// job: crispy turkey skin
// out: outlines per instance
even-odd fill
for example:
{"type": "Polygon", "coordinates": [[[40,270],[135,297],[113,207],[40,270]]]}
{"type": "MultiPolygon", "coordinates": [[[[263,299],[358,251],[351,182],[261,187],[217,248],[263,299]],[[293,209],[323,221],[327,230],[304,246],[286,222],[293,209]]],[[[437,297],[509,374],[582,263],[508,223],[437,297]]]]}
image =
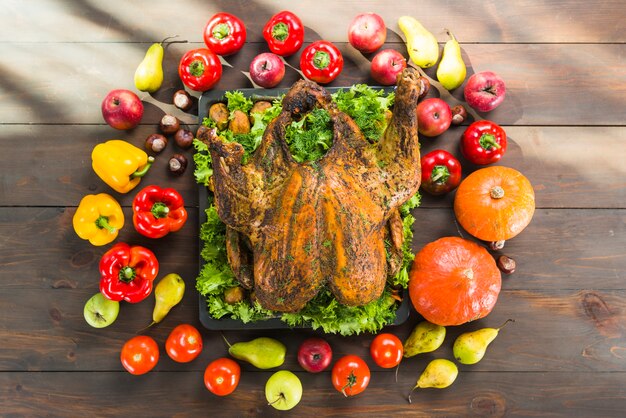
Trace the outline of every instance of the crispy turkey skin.
{"type": "Polygon", "coordinates": [[[327,91],[311,81],[299,80],[284,97],[282,113],[268,125],[261,144],[248,164],[242,165],[243,147],[237,143],[226,143],[211,129],[200,130],[199,138],[208,144],[215,172],[211,178],[218,214],[228,229],[227,248],[230,265],[244,287],[254,290],[255,297],[264,308],[286,312],[298,311],[327,284],[339,302],[348,305],[363,305],[381,296],[389,273],[397,270],[402,238],[398,208],[416,193],[420,186],[421,174],[416,109],[420,88],[419,74],[410,67],[399,76],[392,118],[380,141],[370,145],[350,117],[337,109],[327,91]],[[333,127],[333,145],[323,158],[315,162],[299,163],[294,160],[284,139],[286,127],[294,120],[317,107],[328,109],[333,127]],[[392,243],[388,262],[385,247],[385,238],[392,243]]]}

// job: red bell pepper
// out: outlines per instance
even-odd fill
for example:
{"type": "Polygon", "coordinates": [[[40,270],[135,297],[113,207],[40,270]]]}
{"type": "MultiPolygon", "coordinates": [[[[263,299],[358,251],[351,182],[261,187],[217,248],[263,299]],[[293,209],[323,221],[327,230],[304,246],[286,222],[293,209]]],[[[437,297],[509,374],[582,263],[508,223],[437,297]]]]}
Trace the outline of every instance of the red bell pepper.
{"type": "Polygon", "coordinates": [[[187,214],[182,196],[175,190],[171,188],[167,188],[163,189],[158,186],[152,185],[144,188],[136,195],[133,201],[133,223],[137,231],[141,234],[149,238],[160,238],[171,232],[175,232],[181,229],[187,220],[187,214]]]}
{"type": "Polygon", "coordinates": [[[329,41],[319,40],[306,47],[302,53],[300,61],[300,67],[305,77],[320,84],[324,84],[329,83],[335,79],[341,72],[343,68],[343,58],[341,53],[337,47],[329,41]]]}
{"type": "Polygon", "coordinates": [[[232,14],[226,13],[217,13],[206,24],[203,36],[205,43],[209,49],[218,55],[226,56],[238,52],[244,45],[246,38],[246,29],[242,20],[232,14]]]}
{"type": "Polygon", "coordinates": [[[434,150],[421,157],[421,163],[422,181],[421,186],[423,190],[433,195],[441,195],[449,192],[455,189],[461,183],[462,171],[461,165],[457,159],[451,154],[444,150],[434,150]]]}
{"type": "Polygon", "coordinates": [[[480,120],[473,123],[467,127],[462,136],[461,143],[461,151],[464,157],[469,161],[478,165],[487,165],[499,161],[506,151],[507,145],[507,137],[505,132],[500,126],[493,122],[486,120],[480,120]]]}
{"type": "Polygon", "coordinates": [[[292,55],[299,50],[303,43],[304,39],[304,27],[300,19],[294,13],[287,11],[283,11],[273,15],[265,25],[263,31],[263,36],[266,41],[271,52],[285,57],[292,55]]]}
{"type": "Polygon", "coordinates": [[[203,92],[213,87],[219,80],[222,74],[222,65],[217,55],[210,50],[205,48],[191,50],[184,54],[180,61],[178,71],[182,82],[188,87],[193,90],[203,92]]]}
{"type": "Polygon", "coordinates": [[[149,296],[153,288],[153,282],[158,273],[159,265],[154,253],[146,248],[139,246],[131,246],[122,242],[116,244],[103,255],[99,264],[101,278],[100,283],[100,292],[107,298],[114,301],[124,300],[130,303],[137,303],[149,296]]]}

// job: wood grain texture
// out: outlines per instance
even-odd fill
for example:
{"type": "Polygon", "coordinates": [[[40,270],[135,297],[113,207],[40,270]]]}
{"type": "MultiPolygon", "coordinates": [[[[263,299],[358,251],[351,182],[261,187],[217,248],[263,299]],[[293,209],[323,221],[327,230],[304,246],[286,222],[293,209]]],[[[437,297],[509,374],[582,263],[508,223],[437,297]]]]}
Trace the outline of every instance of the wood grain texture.
{"type": "MultiPolygon", "coordinates": [[[[497,327],[510,318],[516,320],[502,331],[481,362],[472,366],[458,366],[462,372],[505,371],[525,372],[532,371],[584,371],[605,372],[626,371],[626,290],[601,291],[590,288],[579,290],[508,290],[506,281],[497,305],[488,318],[458,327],[449,327],[444,345],[435,352],[404,360],[402,370],[422,370],[430,360],[441,357],[453,360],[452,345],[458,334],[488,326],[497,327]]],[[[4,342],[0,349],[0,370],[16,371],[123,371],[118,358],[122,345],[150,322],[154,298],[136,305],[122,304],[119,317],[109,328],[93,329],[83,320],[82,309],[87,299],[97,291],[97,280],[93,279],[93,288],[44,290],[34,289],[17,289],[0,295],[0,303],[6,307],[0,337],[4,342]]],[[[160,371],[203,370],[212,359],[229,355],[219,332],[206,330],[198,322],[197,296],[191,290],[160,325],[144,332],[154,338],[160,346],[162,358],[155,370],[160,371]],[[167,334],[182,321],[193,324],[203,331],[205,347],[200,357],[190,364],[181,365],[169,360],[163,349],[167,334]]],[[[272,337],[284,342],[288,350],[285,363],[281,368],[300,371],[296,354],[301,342],[309,335],[322,335],[310,330],[287,332],[279,330],[224,331],[229,342],[247,341],[260,336],[272,337]]],[[[373,370],[382,370],[373,363],[369,355],[369,346],[374,336],[367,334],[356,337],[324,336],[332,346],[334,359],[350,353],[362,356],[373,370]]],[[[414,314],[405,324],[387,329],[404,341],[420,319],[414,314]]],[[[252,366],[242,363],[244,370],[255,370],[252,366]]]]}
{"type": "MultiPolygon", "coordinates": [[[[606,125],[625,126],[622,109],[626,103],[626,69],[622,64],[626,51],[626,44],[463,44],[464,59],[468,68],[468,77],[475,72],[494,71],[507,82],[507,97],[500,107],[488,113],[488,117],[503,125],[606,125]]],[[[0,98],[5,103],[0,110],[0,123],[102,124],[100,104],[110,90],[118,88],[134,89],[133,75],[147,48],[147,44],[127,43],[106,44],[106,49],[95,43],[34,44],[0,43],[0,98]],[[39,65],[46,68],[47,77],[42,78],[38,73],[18,71],[11,62],[27,62],[32,55],[38,57],[39,65]]],[[[235,89],[253,86],[242,72],[248,72],[251,59],[265,48],[259,44],[250,44],[237,54],[225,59],[232,67],[225,68],[221,79],[214,89],[235,89]]],[[[171,98],[174,91],[183,88],[176,71],[182,53],[201,44],[173,44],[166,50],[164,61],[164,86],[154,95],[161,108],[172,109],[171,98]]],[[[354,83],[373,82],[369,74],[370,61],[346,43],[339,43],[345,62],[343,72],[328,86],[348,86],[354,83]]],[[[164,113],[146,93],[140,93],[141,98],[148,101],[142,123],[157,124],[164,113]]],[[[289,69],[279,87],[288,87],[301,76],[293,69],[289,69]]],[[[462,85],[450,95],[442,90],[442,94],[450,104],[463,100],[462,85]]],[[[287,59],[293,67],[299,68],[299,53],[287,59]]],[[[406,54],[404,44],[393,44],[389,46],[406,54]]],[[[435,67],[426,72],[435,79],[435,67]]]]}
{"type": "MultiPolygon", "coordinates": [[[[198,206],[198,187],[193,178],[192,150],[182,151],[171,141],[165,151],[159,155],[152,169],[135,190],[125,195],[118,194],[97,177],[91,167],[91,151],[95,145],[106,140],[116,138],[127,140],[141,148],[147,136],[158,131],[157,124],[141,126],[130,132],[119,132],[105,125],[7,125],[2,128],[5,138],[0,140],[11,151],[0,154],[0,163],[4,168],[0,189],[0,203],[10,206],[76,206],[84,195],[103,192],[113,194],[125,206],[129,206],[142,184],[170,185],[180,191],[188,206],[198,206]],[[179,177],[169,175],[166,160],[174,153],[183,153],[190,161],[186,175],[179,177]]],[[[499,164],[518,169],[529,178],[535,189],[537,206],[541,208],[626,208],[626,168],[622,163],[626,158],[626,129],[619,127],[513,127],[506,127],[509,148],[499,164]],[[602,141],[603,147],[591,145],[602,141]]],[[[458,146],[460,137],[466,126],[452,128],[437,138],[421,138],[422,154],[438,149],[446,149],[458,157],[466,175],[478,168],[462,158],[458,146]]],[[[431,197],[424,194],[423,207],[451,208],[453,193],[443,197],[431,197]]]]}
{"type": "Polygon", "coordinates": [[[11,1],[5,9],[5,20],[10,22],[13,30],[4,32],[0,37],[0,41],[42,42],[157,42],[172,33],[192,42],[202,42],[202,28],[214,13],[227,11],[241,17],[247,26],[249,42],[263,42],[262,33],[263,25],[273,14],[286,9],[294,12],[300,17],[307,29],[307,39],[314,40],[318,35],[334,42],[345,40],[348,26],[356,13],[375,12],[382,16],[389,30],[387,36],[393,40],[398,40],[398,16],[411,15],[418,19],[444,43],[447,38],[443,28],[452,29],[461,42],[543,43],[547,42],[598,43],[620,43],[626,40],[623,17],[626,12],[626,6],[620,0],[600,1],[539,1],[508,4],[493,0],[444,3],[432,0],[420,1],[418,7],[413,0],[396,1],[391,4],[379,1],[325,0],[310,2],[296,2],[285,0],[238,1],[222,0],[208,2],[196,0],[135,2],[129,4],[120,0],[101,2],[78,0],[53,1],[49,0],[36,0],[27,2],[11,1]],[[31,21],[38,21],[38,30],[32,30],[31,21]],[[139,19],[146,13],[150,13],[150,19],[139,19]]]}
{"type": "MultiPolygon", "coordinates": [[[[506,372],[460,373],[454,385],[445,390],[427,389],[412,394],[413,404],[408,404],[406,397],[415,382],[414,376],[407,376],[395,384],[392,372],[374,373],[369,387],[365,392],[352,398],[346,398],[330,387],[328,371],[316,376],[297,371],[303,384],[304,392],[301,402],[288,413],[277,411],[266,404],[263,387],[271,372],[244,374],[237,390],[230,396],[221,398],[214,396],[202,386],[202,373],[194,371],[173,373],[152,373],[142,376],[111,372],[89,373],[0,373],[0,390],[8,395],[3,405],[3,412],[9,416],[67,416],[69,405],[72,413],[81,416],[144,416],[148,407],[156,412],[154,416],[193,417],[209,413],[213,416],[261,417],[297,416],[342,417],[372,416],[381,417],[457,417],[478,416],[493,417],[514,416],[621,417],[626,406],[626,388],[622,384],[626,376],[623,372],[606,374],[602,380],[594,379],[591,373],[582,372],[510,373],[506,372]]],[[[421,370],[412,370],[410,374],[417,376],[421,370]]]]}
{"type": "MultiPolygon", "coordinates": [[[[545,210],[539,209],[527,230],[505,244],[504,249],[493,255],[505,254],[516,259],[518,267],[513,275],[505,276],[506,288],[520,290],[579,290],[591,288],[601,290],[626,290],[626,210],[545,210]]],[[[0,290],[8,292],[17,289],[36,289],[54,291],[58,289],[97,290],[98,259],[111,246],[95,247],[77,237],[70,226],[75,208],[0,208],[0,267],[0,290]]],[[[162,273],[177,271],[191,283],[198,273],[198,249],[197,245],[198,209],[188,208],[189,220],[181,231],[158,240],[150,240],[139,235],[131,225],[131,208],[125,208],[126,224],[117,240],[148,247],[158,256],[162,273]]],[[[415,212],[413,248],[416,252],[429,242],[443,236],[458,236],[459,232],[455,223],[452,209],[418,208],[415,212]]],[[[464,237],[469,237],[467,233],[461,231],[464,237]]]]}
{"type": "MultiPolygon", "coordinates": [[[[195,127],[197,109],[182,113],[171,105],[172,93],[181,87],[176,64],[187,49],[204,46],[201,31],[209,17],[222,10],[242,17],[248,28],[248,42],[240,53],[225,59],[224,75],[216,89],[238,89],[252,86],[245,73],[253,56],[268,49],[260,33],[270,15],[286,8],[299,14],[306,26],[306,43],[323,38],[336,42],[346,58],[344,71],[331,87],[373,82],[369,74],[371,55],[361,55],[346,42],[347,25],[357,13],[371,11],[381,14],[388,26],[386,46],[407,53],[396,20],[403,14],[415,16],[444,44],[448,27],[459,39],[469,74],[487,69],[498,73],[507,81],[507,99],[497,110],[481,115],[506,127],[510,146],[501,164],[521,170],[535,186],[538,210],[528,228],[493,255],[506,254],[517,260],[517,272],[503,277],[503,290],[495,310],[484,320],[448,329],[444,345],[434,353],[404,360],[398,377],[374,365],[368,353],[373,335],[343,337],[306,330],[228,331],[223,334],[231,343],[266,335],[282,340],[289,350],[283,368],[295,371],[304,383],[304,399],[289,415],[347,417],[517,416],[622,417],[626,408],[626,210],[626,123],[623,115],[626,104],[626,3],[620,0],[508,2],[471,0],[464,3],[400,0],[394,2],[341,0],[316,2],[196,0],[138,2],[78,0],[2,1],[0,44],[0,377],[0,415],[4,417],[41,416],[285,416],[267,405],[262,388],[273,371],[261,372],[244,363],[240,388],[230,397],[218,398],[205,390],[201,376],[209,361],[228,354],[220,333],[201,328],[195,280],[198,270],[198,198],[191,165],[183,178],[169,176],[165,160],[178,149],[171,143],[142,183],[172,186],[182,192],[191,217],[182,231],[159,240],[145,239],[133,230],[129,206],[135,193],[115,194],[92,172],[90,154],[96,143],[118,137],[141,147],[147,135],[156,132],[159,119],[168,111],[195,127]],[[127,222],[118,240],[150,247],[160,260],[161,275],[176,271],[184,277],[188,292],[162,323],[144,332],[158,341],[162,357],[154,372],[137,377],[124,372],[118,358],[121,345],[149,323],[155,297],[138,304],[122,304],[118,321],[106,329],[89,328],[82,315],[84,302],[98,290],[98,260],[108,247],[94,247],[74,234],[71,224],[76,205],[85,194],[109,192],[122,202],[127,222]],[[164,86],[154,95],[141,94],[146,109],[141,126],[129,132],[116,131],[103,123],[99,105],[109,89],[134,88],[133,73],[149,45],[175,33],[190,43],[169,45],[164,52],[164,86]],[[302,372],[296,360],[297,347],[309,336],[322,336],[331,343],[336,358],[349,352],[364,357],[374,372],[367,392],[347,400],[331,387],[329,370],[317,376],[302,372]],[[457,382],[447,390],[425,390],[414,393],[412,406],[405,397],[428,362],[437,356],[452,359],[452,343],[458,334],[486,326],[497,326],[509,318],[517,320],[502,331],[479,364],[461,367],[457,382]],[[189,364],[175,364],[162,350],[169,331],[184,321],[202,329],[205,348],[199,359],[189,364]]],[[[413,250],[443,236],[468,235],[455,225],[451,195],[439,198],[425,196],[415,215],[413,250]]],[[[464,127],[455,127],[436,139],[422,139],[422,153],[441,147],[459,156],[458,141],[464,127]]],[[[414,311],[403,325],[386,329],[405,339],[420,318],[414,311]]],[[[462,103],[462,87],[450,93],[432,88],[430,97],[440,96],[451,104],[462,103]]],[[[288,87],[301,76],[290,67],[279,87],[288,87]]],[[[478,168],[461,159],[465,175],[478,168]]],[[[286,61],[298,69],[298,53],[286,61]]],[[[435,67],[425,72],[435,82],[435,67]]]]}

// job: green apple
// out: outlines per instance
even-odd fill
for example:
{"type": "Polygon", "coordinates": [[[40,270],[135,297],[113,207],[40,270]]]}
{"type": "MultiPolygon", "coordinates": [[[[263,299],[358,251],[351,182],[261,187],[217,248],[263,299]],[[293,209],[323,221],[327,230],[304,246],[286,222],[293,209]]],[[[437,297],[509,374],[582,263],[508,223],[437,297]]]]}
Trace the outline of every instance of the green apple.
{"type": "Polygon", "coordinates": [[[84,317],[87,323],[93,327],[98,328],[103,328],[112,324],[117,318],[119,311],[119,302],[107,299],[103,294],[99,292],[90,298],[86,303],[84,307],[84,317]]]}
{"type": "Polygon", "coordinates": [[[289,410],[296,406],[301,399],[303,391],[302,385],[300,380],[293,372],[286,370],[280,370],[273,374],[266,383],[265,390],[266,398],[269,404],[278,410],[289,410]]]}

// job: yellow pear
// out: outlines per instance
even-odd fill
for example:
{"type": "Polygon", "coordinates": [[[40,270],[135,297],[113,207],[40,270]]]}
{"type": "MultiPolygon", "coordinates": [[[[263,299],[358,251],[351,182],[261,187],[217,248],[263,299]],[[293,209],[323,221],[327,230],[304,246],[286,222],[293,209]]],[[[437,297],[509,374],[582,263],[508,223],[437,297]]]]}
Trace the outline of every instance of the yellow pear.
{"type": "Polygon", "coordinates": [[[401,16],[398,21],[399,27],[407,39],[407,50],[411,60],[417,65],[422,68],[428,68],[433,66],[437,63],[439,56],[439,46],[434,35],[427,30],[419,21],[412,17],[408,16],[401,16]]]}
{"type": "Polygon", "coordinates": [[[509,322],[514,322],[510,319],[498,328],[485,328],[475,331],[462,334],[458,336],[453,345],[453,355],[461,364],[476,364],[484,357],[486,350],[490,343],[497,337],[499,330],[509,322]]]}
{"type": "Polygon", "coordinates": [[[444,47],[441,60],[436,73],[438,81],[448,90],[452,90],[460,86],[466,78],[466,66],[462,58],[461,50],[458,42],[454,36],[449,30],[447,32],[451,39],[447,41],[444,47]]]}
{"type": "Polygon", "coordinates": [[[445,339],[446,331],[445,327],[433,324],[427,321],[422,321],[416,326],[407,339],[404,344],[404,357],[407,358],[412,357],[418,354],[431,352],[439,348],[445,339]]]}
{"type": "Polygon", "coordinates": [[[152,93],[157,91],[161,87],[163,80],[163,70],[162,66],[164,50],[162,43],[154,43],[149,48],[146,53],[144,58],[136,69],[134,77],[135,86],[138,90],[152,93]]]}
{"type": "Polygon", "coordinates": [[[446,359],[435,359],[429,363],[418,379],[415,387],[411,391],[408,398],[409,403],[411,403],[411,395],[414,390],[418,388],[434,388],[443,389],[453,384],[458,375],[458,368],[454,363],[446,359]]]}

